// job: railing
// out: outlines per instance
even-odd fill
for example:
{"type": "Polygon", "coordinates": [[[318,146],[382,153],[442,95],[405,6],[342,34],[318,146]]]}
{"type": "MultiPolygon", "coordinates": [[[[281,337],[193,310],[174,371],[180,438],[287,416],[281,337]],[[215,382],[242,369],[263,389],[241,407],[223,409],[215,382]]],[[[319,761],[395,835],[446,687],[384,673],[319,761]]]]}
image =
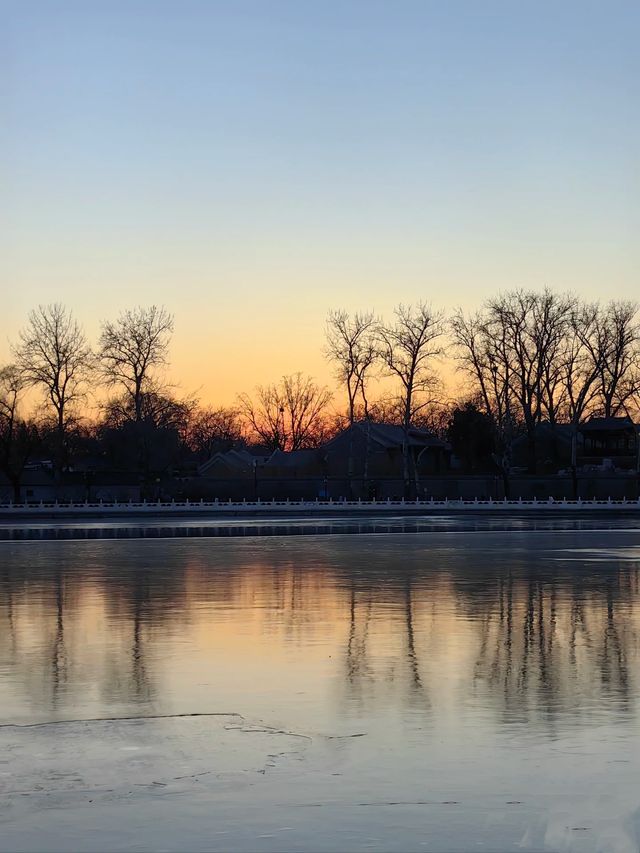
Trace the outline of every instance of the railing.
{"type": "Polygon", "coordinates": [[[0,513],[32,515],[44,513],[48,515],[109,514],[235,513],[306,512],[310,513],[331,511],[339,513],[380,512],[403,510],[411,511],[452,510],[494,510],[498,511],[529,510],[617,510],[621,509],[640,510],[640,499],[593,499],[589,500],[547,499],[476,499],[460,499],[393,500],[389,499],[373,501],[320,499],[310,501],[298,500],[215,501],[121,502],[87,501],[83,502],[33,502],[25,504],[0,503],[0,513]]]}

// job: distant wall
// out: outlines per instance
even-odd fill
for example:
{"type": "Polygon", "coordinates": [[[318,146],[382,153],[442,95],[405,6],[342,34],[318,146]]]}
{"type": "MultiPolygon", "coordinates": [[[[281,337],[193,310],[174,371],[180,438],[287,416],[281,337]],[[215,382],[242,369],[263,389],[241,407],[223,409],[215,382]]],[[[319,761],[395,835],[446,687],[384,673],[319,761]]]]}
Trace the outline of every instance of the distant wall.
{"type": "MultiPolygon", "coordinates": [[[[253,481],[203,478],[162,483],[162,498],[198,500],[269,500],[330,498],[337,500],[350,497],[348,479],[295,478],[258,481],[255,488],[253,481]]],[[[451,474],[423,477],[421,481],[420,499],[501,499],[505,497],[501,478],[490,475],[462,475],[451,474]]],[[[558,500],[574,498],[571,477],[550,475],[545,476],[515,475],[511,479],[510,499],[546,500],[550,497],[558,500]]],[[[579,497],[586,499],[636,499],[640,497],[637,475],[592,475],[579,478],[579,497]]],[[[86,497],[86,488],[62,486],[57,493],[54,486],[23,486],[22,499],[31,503],[61,501],[83,502],[86,497]]],[[[403,487],[402,479],[371,479],[368,494],[362,481],[354,481],[353,498],[386,500],[402,497],[403,487]]],[[[92,486],[90,500],[119,501],[140,501],[140,490],[138,486],[114,485],[110,486],[92,486]]],[[[8,485],[0,483],[0,503],[12,501],[13,493],[8,485]]]]}
{"type": "MultiPolygon", "coordinates": [[[[424,484],[426,496],[440,499],[461,497],[467,499],[494,497],[499,498],[505,497],[502,479],[494,476],[448,476],[450,477],[430,478],[424,484]]],[[[546,499],[550,497],[557,499],[574,499],[572,477],[555,475],[536,476],[530,475],[514,475],[509,479],[511,499],[546,499]]],[[[638,478],[634,476],[596,475],[578,477],[578,496],[584,499],[596,498],[603,499],[610,497],[615,499],[639,497],[638,478]]]]}
{"type": "MultiPolygon", "coordinates": [[[[326,497],[336,499],[349,497],[349,481],[345,478],[286,478],[252,481],[199,478],[180,485],[180,490],[174,496],[192,500],[205,499],[235,500],[312,499],[326,497]]],[[[420,481],[420,498],[480,499],[505,497],[501,478],[491,475],[462,475],[451,474],[423,476],[420,481]]],[[[573,499],[573,485],[570,477],[551,475],[540,476],[515,475],[510,478],[510,498],[515,499],[555,499],[573,499]]],[[[586,498],[636,499],[640,496],[637,477],[625,475],[592,475],[578,478],[579,497],[586,498]]],[[[397,478],[372,478],[367,485],[359,479],[352,480],[352,494],[354,498],[372,499],[400,498],[403,492],[403,481],[397,478]]]]}
{"type": "MultiPolygon", "coordinates": [[[[118,501],[123,502],[140,500],[140,487],[136,485],[92,485],[87,496],[87,486],[62,484],[57,490],[54,484],[35,485],[26,483],[21,489],[21,495],[22,501],[27,503],[52,502],[84,502],[87,498],[91,501],[97,501],[102,500],[106,502],[118,501]]],[[[10,503],[13,499],[13,490],[8,486],[0,485],[0,503],[10,503]]]]}

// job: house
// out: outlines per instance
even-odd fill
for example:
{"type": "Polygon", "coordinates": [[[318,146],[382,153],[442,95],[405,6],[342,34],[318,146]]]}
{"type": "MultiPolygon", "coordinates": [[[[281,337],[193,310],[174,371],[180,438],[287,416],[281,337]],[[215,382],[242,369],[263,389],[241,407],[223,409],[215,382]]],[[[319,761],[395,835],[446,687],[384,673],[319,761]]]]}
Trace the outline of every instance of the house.
{"type": "MultiPolygon", "coordinates": [[[[535,425],[534,432],[537,473],[552,473],[571,465],[573,428],[568,424],[552,424],[547,421],[543,421],[535,425]]],[[[514,438],[511,445],[511,464],[514,469],[526,469],[529,463],[529,456],[528,437],[526,433],[521,433],[514,438]]],[[[583,437],[579,432],[577,437],[578,453],[583,443],[583,437]]]]}
{"type": "MultiPolygon", "coordinates": [[[[199,482],[192,481],[189,494],[193,497],[281,499],[302,499],[351,497],[358,498],[401,496],[404,488],[403,455],[405,436],[403,427],[393,424],[383,424],[364,421],[355,423],[318,448],[287,451],[276,450],[268,456],[255,456],[248,449],[215,454],[199,468],[199,482]]],[[[421,490],[420,482],[430,475],[447,472],[451,453],[450,446],[429,431],[411,428],[408,438],[411,481],[417,491],[421,490]]]]}
{"type": "MultiPolygon", "coordinates": [[[[261,466],[258,493],[266,496],[355,498],[386,497],[402,494],[404,488],[403,457],[405,434],[402,426],[364,421],[355,423],[343,430],[331,440],[318,448],[287,452],[277,451],[261,466]]],[[[427,476],[449,470],[450,446],[428,431],[411,428],[408,438],[411,483],[419,490],[421,480],[427,476]]]]}
{"type": "Polygon", "coordinates": [[[262,473],[265,478],[295,479],[325,477],[327,473],[326,466],[326,458],[324,447],[310,449],[303,449],[287,452],[279,450],[274,451],[264,464],[262,468],[262,473]]]}
{"type": "Polygon", "coordinates": [[[327,477],[324,447],[309,449],[302,449],[291,451],[275,450],[258,471],[257,495],[266,499],[275,498],[308,499],[327,496],[326,481],[327,477]]]}
{"type": "Polygon", "coordinates": [[[182,485],[180,496],[192,499],[231,499],[238,500],[247,499],[252,500],[259,496],[258,490],[259,470],[269,458],[270,454],[259,453],[257,454],[245,449],[232,449],[232,450],[216,452],[198,468],[198,477],[182,485]]]}
{"type": "MultiPolygon", "coordinates": [[[[51,470],[44,467],[28,467],[22,473],[20,480],[20,498],[21,502],[44,501],[55,501],[55,486],[51,470]]],[[[8,503],[13,502],[15,498],[13,486],[10,481],[4,474],[0,473],[0,503],[8,503]]]]}
{"type": "MultiPolygon", "coordinates": [[[[403,478],[403,451],[406,433],[401,425],[360,421],[345,429],[323,447],[329,476],[348,476],[349,455],[352,459],[352,475],[357,478],[403,478]]],[[[408,436],[411,476],[417,471],[421,475],[440,473],[448,470],[451,452],[450,445],[426,430],[411,427],[408,436]]]]}
{"type": "Polygon", "coordinates": [[[252,479],[255,466],[264,462],[269,456],[257,456],[244,449],[233,449],[224,452],[220,451],[215,453],[197,469],[200,476],[212,479],[252,479]]]}
{"type": "MultiPolygon", "coordinates": [[[[68,471],[63,472],[60,482],[56,482],[55,476],[51,468],[34,466],[24,469],[21,478],[21,501],[28,503],[44,502],[48,503],[57,501],[64,502],[102,501],[112,502],[140,501],[140,484],[138,474],[129,472],[89,471],[84,472],[68,471]]],[[[14,497],[13,489],[9,481],[4,475],[0,474],[0,502],[5,503],[13,501],[14,497]]]]}
{"type": "Polygon", "coordinates": [[[583,445],[578,460],[580,465],[599,466],[605,468],[634,469],[638,463],[638,426],[628,417],[592,417],[578,428],[583,439],[583,445]]]}

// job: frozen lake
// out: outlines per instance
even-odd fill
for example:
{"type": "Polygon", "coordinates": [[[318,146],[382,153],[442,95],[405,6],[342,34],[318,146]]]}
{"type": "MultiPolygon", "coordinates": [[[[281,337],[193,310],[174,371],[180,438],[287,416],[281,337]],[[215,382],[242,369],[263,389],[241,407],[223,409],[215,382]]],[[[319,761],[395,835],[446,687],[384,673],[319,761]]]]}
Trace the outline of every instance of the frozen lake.
{"type": "Polygon", "coordinates": [[[638,851],[640,844],[640,574],[640,532],[637,518],[540,519],[394,519],[286,524],[239,524],[99,522],[2,528],[0,547],[0,851],[125,850],[305,851],[418,850],[638,851]]]}

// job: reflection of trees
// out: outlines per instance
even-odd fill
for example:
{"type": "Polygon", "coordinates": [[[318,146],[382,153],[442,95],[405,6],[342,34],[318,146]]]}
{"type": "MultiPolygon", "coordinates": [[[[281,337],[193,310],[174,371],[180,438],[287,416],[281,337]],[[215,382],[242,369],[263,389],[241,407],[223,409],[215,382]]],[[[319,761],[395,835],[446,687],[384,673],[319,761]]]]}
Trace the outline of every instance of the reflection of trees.
{"type": "Polygon", "coordinates": [[[551,723],[560,714],[576,711],[583,696],[616,694],[619,708],[629,708],[632,697],[629,680],[628,652],[637,642],[637,630],[631,616],[629,596],[637,571],[621,568],[617,573],[603,568],[601,576],[587,578],[577,573],[564,580],[562,585],[526,571],[500,577],[484,594],[467,604],[476,617],[480,638],[474,673],[474,683],[486,686],[507,716],[520,716],[534,711],[545,716],[551,723]]]}
{"type": "Polygon", "coordinates": [[[132,614],[133,622],[131,660],[131,670],[135,696],[138,701],[151,699],[152,691],[144,658],[145,648],[144,628],[145,608],[150,600],[148,578],[145,572],[135,572],[132,593],[132,614]]]}
{"type": "Polygon", "coordinates": [[[616,571],[603,564],[593,573],[564,568],[553,576],[535,569],[535,557],[526,556],[483,570],[481,566],[464,565],[465,557],[448,554],[448,573],[404,568],[382,578],[373,572],[350,583],[344,660],[346,698],[361,705],[373,702],[379,693],[392,690],[406,704],[429,708],[429,698],[447,689],[438,675],[458,676],[462,687],[453,704],[473,695],[482,696],[510,721],[538,718],[553,727],[559,715],[579,716],[604,697],[615,700],[617,710],[631,710],[633,693],[629,657],[637,647],[638,635],[632,604],[638,597],[638,571],[622,564],[616,571]],[[382,614],[392,603],[394,616],[388,619],[383,644],[375,634],[382,614]],[[463,649],[446,650],[447,637],[455,644],[464,629],[463,649]]]}
{"type": "Polygon", "coordinates": [[[428,690],[421,673],[421,658],[427,646],[420,642],[422,631],[420,625],[416,626],[413,573],[409,569],[391,581],[380,585],[380,578],[349,580],[349,622],[344,657],[345,685],[348,698],[363,706],[373,701],[377,691],[391,688],[405,697],[407,702],[423,708],[429,705],[428,690]],[[379,615],[380,608],[388,606],[391,601],[397,605],[389,644],[383,642],[372,625],[379,615]]]}
{"type": "Polygon", "coordinates": [[[620,710],[631,709],[638,633],[633,613],[640,586],[637,569],[628,564],[602,564],[590,572],[581,564],[556,563],[551,570],[533,552],[510,550],[472,562],[473,549],[379,551],[358,559],[358,548],[314,540],[240,541],[89,543],[57,543],[31,566],[8,561],[0,569],[1,660],[18,669],[34,708],[82,704],[89,685],[101,702],[120,706],[130,702],[146,704],[163,698],[163,678],[177,663],[165,665],[162,655],[193,643],[198,634],[210,645],[212,656],[242,636],[247,654],[274,649],[284,667],[337,643],[341,654],[340,699],[362,710],[378,702],[426,711],[447,695],[451,709],[474,696],[508,720],[540,718],[553,727],[559,715],[589,713],[606,697],[620,710]]]}
{"type": "Polygon", "coordinates": [[[624,696],[628,698],[629,677],[623,640],[621,636],[621,631],[627,631],[627,621],[623,614],[616,615],[617,596],[614,595],[613,578],[608,574],[606,586],[606,593],[607,615],[598,656],[598,660],[602,683],[608,687],[619,687],[624,696]]]}
{"type": "Polygon", "coordinates": [[[51,649],[51,674],[52,702],[54,709],[58,703],[60,688],[67,682],[67,655],[65,647],[64,624],[64,578],[60,568],[56,566],[53,576],[53,583],[55,606],[54,616],[55,620],[55,626],[54,637],[51,649]]]}
{"type": "Polygon", "coordinates": [[[423,687],[420,676],[418,657],[416,649],[414,626],[411,575],[407,573],[404,586],[404,610],[406,629],[407,658],[411,679],[411,686],[414,691],[419,692],[423,692],[423,687]]]}
{"type": "Polygon", "coordinates": [[[352,584],[350,592],[349,621],[349,629],[346,650],[346,679],[352,691],[357,692],[359,685],[372,679],[373,675],[367,656],[367,644],[372,606],[371,596],[362,604],[362,613],[360,614],[355,584],[352,584]]]}
{"type": "Polygon", "coordinates": [[[0,617],[6,625],[0,624],[0,635],[9,639],[10,649],[10,660],[15,660],[17,647],[15,618],[14,611],[14,580],[12,571],[10,567],[5,564],[0,566],[0,594],[3,604],[4,617],[0,617]]]}
{"type": "Polygon", "coordinates": [[[557,623],[555,587],[546,592],[543,584],[534,578],[521,583],[511,573],[498,579],[496,592],[497,601],[486,599],[486,611],[478,622],[480,629],[480,643],[474,671],[474,680],[485,681],[496,695],[502,694],[505,712],[515,713],[522,709],[523,701],[529,698],[536,707],[545,707],[550,700],[553,705],[558,689],[558,676],[554,654],[557,623]]]}
{"type": "Polygon", "coordinates": [[[101,559],[86,561],[87,550],[75,544],[59,543],[52,557],[19,570],[4,566],[0,575],[0,588],[2,621],[7,624],[2,636],[12,644],[11,665],[17,668],[33,707],[56,709],[64,704],[82,703],[93,685],[108,702],[150,702],[155,694],[155,667],[148,664],[147,653],[149,647],[155,663],[154,637],[182,630],[189,611],[184,604],[185,571],[167,572],[160,568],[137,566],[135,560],[113,565],[111,547],[107,544],[101,559]]]}
{"type": "Polygon", "coordinates": [[[149,664],[149,656],[155,661],[156,638],[165,639],[167,634],[172,632],[179,636],[186,631],[189,618],[185,588],[185,571],[183,565],[169,571],[161,563],[148,565],[142,561],[131,560],[130,564],[121,565],[115,577],[105,576],[102,588],[108,621],[117,626],[121,633],[119,654],[109,659],[107,666],[107,674],[102,685],[103,696],[110,701],[134,701],[138,703],[147,703],[153,700],[158,690],[155,680],[154,667],[149,664]]]}

